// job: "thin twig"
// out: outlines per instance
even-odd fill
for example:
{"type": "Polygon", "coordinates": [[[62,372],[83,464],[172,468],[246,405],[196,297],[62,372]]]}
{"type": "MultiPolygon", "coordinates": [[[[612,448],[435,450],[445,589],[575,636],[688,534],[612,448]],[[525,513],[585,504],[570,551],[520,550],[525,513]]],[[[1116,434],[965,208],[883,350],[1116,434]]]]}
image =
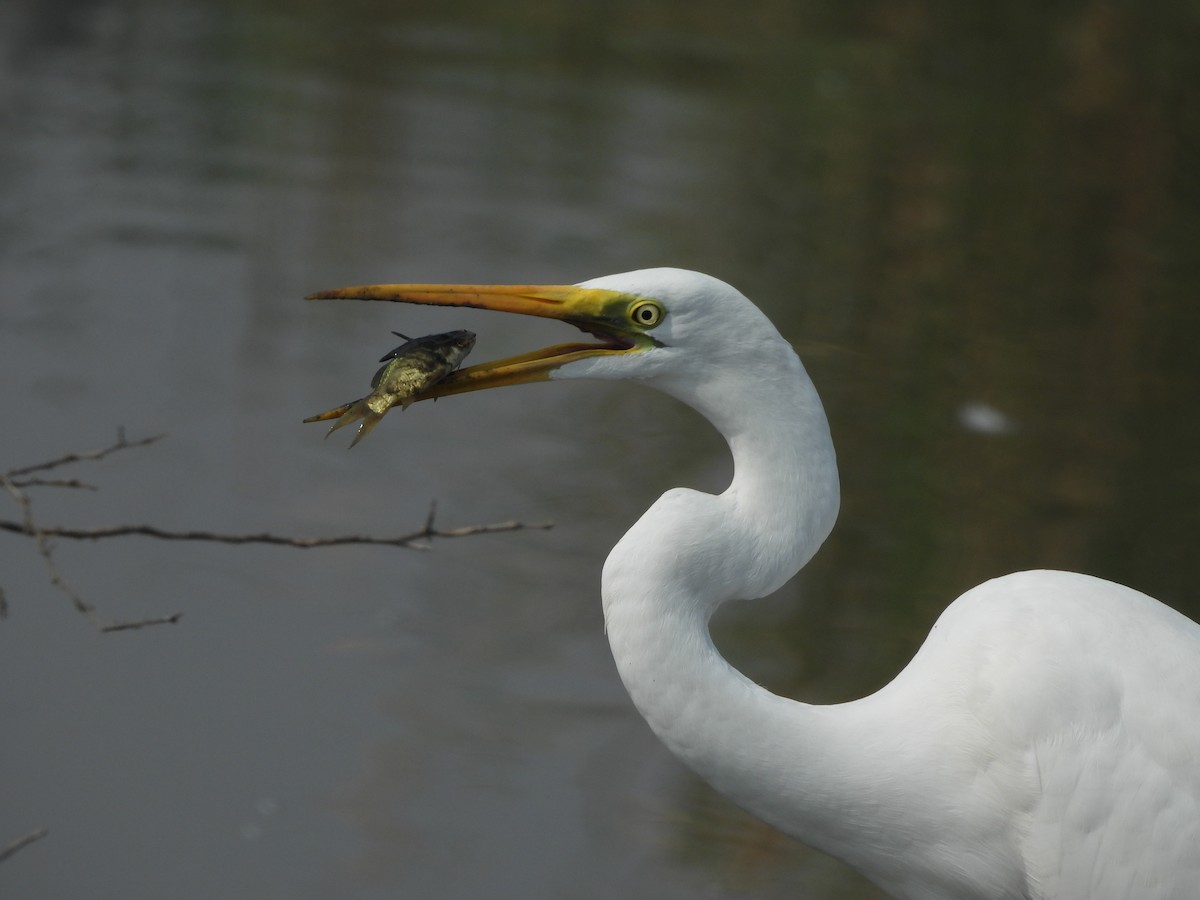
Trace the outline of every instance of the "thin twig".
{"type": "Polygon", "coordinates": [[[178,623],[182,617],[182,611],[167,616],[151,617],[135,620],[118,620],[105,623],[97,623],[98,630],[105,633],[138,629],[151,626],[178,623]]]}
{"type": "MultiPolygon", "coordinates": [[[[147,625],[178,621],[179,615],[149,619],[105,622],[99,618],[93,605],[84,600],[62,575],[54,558],[54,547],[50,540],[52,536],[39,526],[33,514],[32,502],[23,489],[31,487],[57,487],[95,490],[93,486],[77,479],[50,479],[38,477],[31,478],[23,477],[35,473],[44,472],[77,462],[98,461],[120,450],[145,446],[160,440],[164,435],[157,435],[132,441],[126,439],[123,427],[118,427],[116,442],[97,450],[79,453],[70,453],[48,461],[8,470],[0,475],[0,485],[14,500],[21,512],[21,523],[12,523],[19,526],[19,532],[33,538],[45,566],[50,583],[68,598],[74,607],[101,631],[143,627],[147,625]]],[[[0,618],[6,617],[8,608],[4,597],[0,593],[0,618]]]]}
{"type": "Polygon", "coordinates": [[[154,435],[132,441],[126,439],[123,427],[118,427],[116,443],[98,450],[78,453],[69,453],[55,459],[9,470],[4,474],[11,479],[37,472],[41,472],[78,462],[89,461],[99,461],[111,454],[121,450],[146,446],[163,439],[165,434],[154,435]]]}
{"type": "Polygon", "coordinates": [[[0,476],[0,484],[13,498],[22,514],[22,521],[18,524],[21,532],[33,538],[45,565],[50,583],[67,597],[80,613],[91,619],[95,609],[79,595],[62,576],[58,569],[53,556],[53,547],[47,534],[39,527],[34,519],[31,502],[28,497],[13,480],[10,473],[5,473],[0,476]]]}
{"type": "Polygon", "coordinates": [[[306,536],[289,536],[265,532],[236,534],[199,530],[169,530],[150,525],[124,525],[83,528],[32,525],[27,521],[0,520],[0,530],[25,536],[46,539],[95,540],[118,537],[137,536],[169,541],[213,542],[228,544],[263,544],[303,549],[352,545],[372,545],[426,549],[420,542],[436,538],[457,538],[476,535],[551,528],[553,523],[527,523],[513,520],[445,529],[438,528],[430,517],[421,528],[402,535],[386,537],[366,535],[306,536]]]}
{"type": "MultiPolygon", "coordinates": [[[[101,460],[116,451],[153,444],[165,435],[158,435],[132,441],[126,439],[123,429],[118,429],[116,442],[99,450],[67,454],[52,460],[9,470],[0,474],[0,485],[13,499],[21,514],[19,520],[0,520],[0,530],[32,538],[43,561],[50,584],[67,597],[76,609],[100,631],[111,632],[179,622],[182,613],[134,620],[105,621],[100,618],[94,606],[86,601],[63,577],[55,560],[53,539],[90,540],[135,536],[171,541],[212,542],[235,545],[260,544],[304,549],[352,545],[390,546],[426,550],[430,540],[553,527],[550,523],[527,523],[510,521],[445,529],[436,527],[436,501],[432,503],[422,528],[400,536],[343,535],[322,537],[288,536],[266,532],[238,534],[201,530],[170,530],[151,525],[121,525],[85,528],[41,525],[34,516],[32,502],[24,489],[46,487],[71,488],[95,490],[93,486],[77,479],[25,477],[74,463],[101,460]]],[[[0,620],[7,615],[7,605],[4,593],[0,589],[0,620]]]]}
{"type": "Polygon", "coordinates": [[[50,479],[34,478],[21,480],[11,479],[11,483],[18,488],[41,487],[53,487],[97,491],[98,487],[78,479],[50,479]]]}
{"type": "Polygon", "coordinates": [[[0,862],[3,862],[25,847],[47,836],[49,829],[43,826],[35,829],[23,836],[15,840],[0,850],[0,862]]]}

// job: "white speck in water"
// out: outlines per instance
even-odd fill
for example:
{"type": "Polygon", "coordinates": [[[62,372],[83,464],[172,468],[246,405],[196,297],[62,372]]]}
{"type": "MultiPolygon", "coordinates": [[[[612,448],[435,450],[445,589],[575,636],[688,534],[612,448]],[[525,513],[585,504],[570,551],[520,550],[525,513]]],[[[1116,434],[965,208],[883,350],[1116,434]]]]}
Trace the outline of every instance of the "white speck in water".
{"type": "Polygon", "coordinates": [[[960,425],[967,430],[976,433],[995,436],[1008,435],[1017,431],[1017,426],[1013,419],[994,407],[982,402],[969,402],[964,404],[959,408],[957,417],[960,425]]]}
{"type": "Polygon", "coordinates": [[[239,831],[242,839],[249,842],[254,841],[260,838],[262,834],[262,827],[256,823],[248,822],[241,825],[239,831]]]}
{"type": "Polygon", "coordinates": [[[261,816],[266,817],[274,815],[278,810],[278,803],[271,798],[264,797],[259,799],[255,803],[255,809],[261,816]]]}

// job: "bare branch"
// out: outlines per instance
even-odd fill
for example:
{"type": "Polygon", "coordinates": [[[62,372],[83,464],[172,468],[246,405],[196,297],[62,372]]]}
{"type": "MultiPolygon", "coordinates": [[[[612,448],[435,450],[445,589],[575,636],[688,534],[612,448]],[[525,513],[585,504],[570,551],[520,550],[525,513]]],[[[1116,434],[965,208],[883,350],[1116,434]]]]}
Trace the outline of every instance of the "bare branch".
{"type": "Polygon", "coordinates": [[[43,826],[35,829],[10,843],[6,846],[0,849],[0,862],[3,862],[25,847],[47,836],[49,829],[43,826]]]}
{"type": "Polygon", "coordinates": [[[18,488],[39,487],[54,487],[97,491],[96,486],[77,479],[48,479],[34,478],[32,479],[12,479],[11,483],[18,488]]]}
{"type": "MultiPolygon", "coordinates": [[[[96,489],[91,485],[79,480],[27,476],[79,462],[100,460],[120,450],[145,446],[160,440],[163,434],[133,441],[126,439],[123,429],[118,429],[117,442],[98,450],[82,453],[71,453],[52,460],[0,473],[0,486],[12,497],[20,512],[18,520],[0,520],[0,530],[32,538],[43,561],[50,584],[68,598],[77,611],[102,632],[122,631],[178,622],[182,613],[132,620],[104,621],[93,607],[63,577],[57,566],[52,539],[93,540],[133,536],[169,541],[211,542],[235,545],[269,545],[303,549],[355,545],[387,546],[426,550],[431,539],[452,538],[553,527],[550,523],[526,523],[515,521],[442,529],[436,526],[436,501],[431,505],[423,526],[409,533],[390,537],[365,535],[309,536],[288,536],[265,532],[237,534],[195,529],[173,530],[151,525],[121,525],[81,528],[42,525],[35,519],[32,503],[25,489],[45,487],[96,489]]],[[[4,593],[0,589],[0,620],[7,615],[7,605],[4,593]]]]}
{"type": "Polygon", "coordinates": [[[41,472],[78,462],[101,460],[111,454],[121,450],[146,446],[163,439],[166,435],[160,434],[132,441],[126,439],[123,427],[118,427],[116,443],[94,451],[66,454],[58,458],[47,461],[9,470],[4,474],[11,479],[37,472],[41,472]]]}
{"type": "Polygon", "coordinates": [[[178,612],[167,616],[152,617],[135,620],[119,620],[97,625],[98,630],[104,633],[138,629],[157,625],[176,624],[182,617],[182,613],[178,612]]]}
{"type": "Polygon", "coordinates": [[[266,532],[237,534],[200,530],[170,530],[148,525],[123,525],[88,528],[74,528],[50,526],[34,526],[27,522],[0,519],[0,530],[29,537],[54,538],[77,540],[95,540],[118,537],[137,536],[169,541],[212,542],[236,545],[245,544],[262,544],[303,549],[352,545],[373,545],[425,549],[421,542],[436,538],[457,538],[476,535],[551,528],[553,523],[526,523],[513,520],[445,529],[437,528],[431,516],[422,527],[406,534],[385,537],[369,535],[289,536],[266,532]]]}
{"type": "Polygon", "coordinates": [[[64,579],[58,569],[53,557],[53,547],[47,535],[36,524],[33,514],[31,501],[12,478],[10,473],[4,473],[0,478],[0,484],[13,498],[22,514],[22,520],[19,524],[23,532],[33,538],[45,565],[50,583],[67,596],[78,611],[90,619],[95,611],[64,579]]]}

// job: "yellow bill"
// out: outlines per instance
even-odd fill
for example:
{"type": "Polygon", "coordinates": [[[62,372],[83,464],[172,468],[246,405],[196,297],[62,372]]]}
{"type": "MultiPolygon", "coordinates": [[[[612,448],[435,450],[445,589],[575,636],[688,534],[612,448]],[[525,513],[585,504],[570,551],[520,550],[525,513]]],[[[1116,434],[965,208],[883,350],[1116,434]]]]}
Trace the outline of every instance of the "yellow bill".
{"type": "Polygon", "coordinates": [[[454,371],[434,385],[414,397],[416,401],[496,387],[547,380],[555,370],[568,363],[590,357],[634,353],[658,344],[647,332],[660,322],[665,312],[657,301],[611,290],[571,286],[399,284],[384,284],[340,288],[308,295],[309,300],[345,299],[400,302],[440,306],[459,306],[559,319],[597,338],[597,342],[566,343],[454,371]]]}

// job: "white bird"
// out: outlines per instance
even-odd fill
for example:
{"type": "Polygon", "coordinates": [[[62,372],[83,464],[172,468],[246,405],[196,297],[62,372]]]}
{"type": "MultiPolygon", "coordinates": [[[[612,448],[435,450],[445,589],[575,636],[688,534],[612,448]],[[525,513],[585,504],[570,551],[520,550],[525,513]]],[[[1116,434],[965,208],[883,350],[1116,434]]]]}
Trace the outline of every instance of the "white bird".
{"type": "Polygon", "coordinates": [[[658,499],[611,551],[603,570],[602,591],[607,633],[619,674],[640,713],[672,752],[740,806],[801,841],[845,861],[896,898],[931,900],[1177,900],[1200,897],[1200,625],[1140,592],[1095,577],[1058,571],[1029,571],[991,580],[965,593],[945,610],[916,656],[889,685],[858,701],[822,706],[776,696],[733,669],[716,651],[708,631],[709,617],[727,599],[763,597],[779,588],[811,558],[832,528],[840,501],[834,447],[820,400],[798,357],[766,317],[736,289],[707,275],[674,269],[652,269],[601,278],[575,286],[381,285],[341,289],[312,296],[470,306],[562,319],[601,341],[561,345],[456,372],[419,399],[537,380],[632,379],[662,390],[701,412],[727,440],[735,463],[732,483],[719,495],[675,488],[658,499]]]}

